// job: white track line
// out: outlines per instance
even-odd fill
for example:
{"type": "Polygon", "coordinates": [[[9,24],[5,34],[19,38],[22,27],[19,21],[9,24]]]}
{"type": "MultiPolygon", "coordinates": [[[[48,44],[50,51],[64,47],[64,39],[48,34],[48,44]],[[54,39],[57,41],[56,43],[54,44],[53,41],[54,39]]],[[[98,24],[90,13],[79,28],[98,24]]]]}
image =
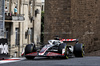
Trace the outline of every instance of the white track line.
{"type": "Polygon", "coordinates": [[[0,60],[0,64],[7,63],[16,62],[26,59],[24,58],[9,58],[12,59],[17,59],[15,60],[0,60]],[[20,60],[17,60],[18,59],[20,60]]]}

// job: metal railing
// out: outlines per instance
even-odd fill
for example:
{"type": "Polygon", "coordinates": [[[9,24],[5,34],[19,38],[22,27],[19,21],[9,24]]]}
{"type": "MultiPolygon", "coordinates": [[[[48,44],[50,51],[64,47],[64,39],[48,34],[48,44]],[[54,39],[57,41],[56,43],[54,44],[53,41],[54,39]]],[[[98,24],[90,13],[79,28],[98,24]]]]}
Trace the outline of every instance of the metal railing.
{"type": "Polygon", "coordinates": [[[17,21],[21,21],[25,20],[24,15],[25,14],[19,14],[15,15],[10,13],[7,14],[9,15],[5,15],[5,20],[12,20],[17,21]]]}

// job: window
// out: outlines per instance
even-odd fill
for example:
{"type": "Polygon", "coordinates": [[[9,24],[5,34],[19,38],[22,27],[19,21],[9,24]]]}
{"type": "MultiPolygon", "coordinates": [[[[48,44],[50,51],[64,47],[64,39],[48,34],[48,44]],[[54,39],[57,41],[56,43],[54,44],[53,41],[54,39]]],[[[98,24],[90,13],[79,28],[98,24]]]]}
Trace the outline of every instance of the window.
{"type": "Polygon", "coordinates": [[[19,45],[19,28],[16,28],[15,35],[15,45],[19,45]]]}
{"type": "Polygon", "coordinates": [[[9,31],[8,30],[10,29],[6,28],[5,34],[5,38],[9,39],[8,38],[8,33],[9,31]]]}
{"type": "Polygon", "coordinates": [[[44,11],[44,8],[42,4],[42,11],[44,11]]]}
{"type": "Polygon", "coordinates": [[[30,40],[32,43],[33,41],[33,28],[31,28],[30,40]]]}

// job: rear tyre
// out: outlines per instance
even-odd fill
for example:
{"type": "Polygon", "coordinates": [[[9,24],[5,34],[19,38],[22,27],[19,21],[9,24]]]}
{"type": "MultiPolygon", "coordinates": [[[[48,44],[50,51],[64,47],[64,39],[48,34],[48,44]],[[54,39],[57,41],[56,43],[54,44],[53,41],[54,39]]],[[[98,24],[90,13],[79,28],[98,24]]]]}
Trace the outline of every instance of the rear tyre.
{"type": "Polygon", "coordinates": [[[84,44],[75,44],[74,49],[74,53],[75,57],[83,57],[84,55],[84,44]]]}

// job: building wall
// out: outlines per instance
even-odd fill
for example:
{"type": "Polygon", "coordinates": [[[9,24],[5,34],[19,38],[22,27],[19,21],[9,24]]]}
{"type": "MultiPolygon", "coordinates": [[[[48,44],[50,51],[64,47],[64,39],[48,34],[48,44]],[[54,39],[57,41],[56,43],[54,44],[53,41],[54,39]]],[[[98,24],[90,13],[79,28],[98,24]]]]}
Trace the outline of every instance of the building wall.
{"type": "Polygon", "coordinates": [[[86,54],[88,52],[97,51],[95,50],[100,50],[100,29],[99,29],[100,24],[99,20],[100,22],[100,10],[99,6],[100,1],[98,0],[46,0],[45,15],[45,26],[44,30],[45,34],[44,41],[46,44],[47,40],[54,38],[52,37],[56,35],[57,35],[61,37],[62,38],[75,38],[79,39],[80,44],[81,43],[84,43],[85,45],[85,50],[86,54]]]}
{"type": "Polygon", "coordinates": [[[41,4],[42,4],[41,0],[36,0],[35,2],[35,6],[34,10],[36,11],[38,8],[38,12],[37,15],[34,16],[34,20],[35,18],[34,23],[34,43],[37,44],[40,42],[41,30],[41,4]]]}

